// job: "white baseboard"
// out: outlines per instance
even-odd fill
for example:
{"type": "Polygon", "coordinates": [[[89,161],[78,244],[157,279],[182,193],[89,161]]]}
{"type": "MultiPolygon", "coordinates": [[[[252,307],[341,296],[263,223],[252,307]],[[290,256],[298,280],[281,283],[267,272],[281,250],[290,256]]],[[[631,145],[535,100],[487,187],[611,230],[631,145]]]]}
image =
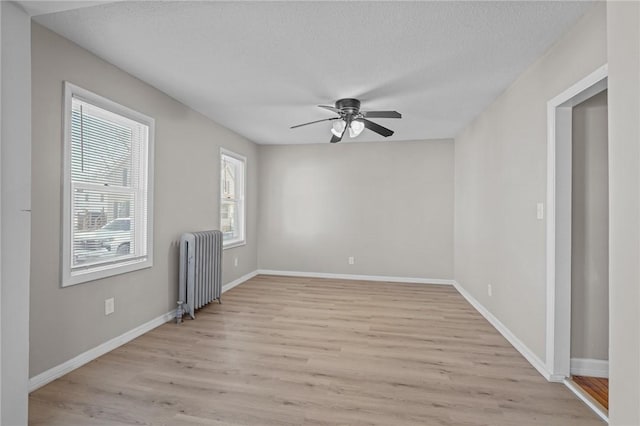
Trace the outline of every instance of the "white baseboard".
{"type": "Polygon", "coordinates": [[[609,365],[608,360],[587,359],[581,358],[571,358],[570,369],[571,374],[574,375],[603,378],[609,378],[609,365]]]}
{"type": "Polygon", "coordinates": [[[515,349],[519,351],[526,360],[544,377],[549,381],[556,382],[562,382],[565,378],[561,376],[553,375],[547,370],[543,361],[536,355],[502,323],[479,302],[458,283],[454,281],[454,286],[459,293],[498,331],[507,339],[515,349]]]}
{"type": "Polygon", "coordinates": [[[29,381],[29,393],[33,391],[103,355],[132,340],[169,321],[175,317],[175,309],[154,319],[101,344],[61,364],[33,377],[29,381]]]}
{"type": "MultiPolygon", "coordinates": [[[[35,376],[29,380],[29,392],[32,392],[58,378],[117,348],[163,324],[175,318],[176,310],[171,311],[156,318],[106,342],[79,355],[61,364],[35,376]]],[[[258,275],[258,271],[254,271],[222,286],[223,293],[258,275]]]]}
{"type": "Polygon", "coordinates": [[[565,379],[563,382],[573,393],[599,416],[603,420],[609,424],[608,412],[604,411],[602,407],[589,395],[584,391],[570,379],[565,379]]]}
{"type": "Polygon", "coordinates": [[[251,272],[235,280],[222,286],[222,293],[224,293],[252,278],[259,274],[257,270],[252,272],[251,272]]]}
{"type": "Polygon", "coordinates": [[[274,270],[260,269],[256,272],[261,275],[274,275],[287,276],[336,279],[374,281],[388,282],[411,283],[446,285],[454,285],[454,280],[448,279],[417,278],[409,277],[380,276],[374,275],[339,274],[335,273],[306,272],[298,271],[290,271],[274,270]]]}

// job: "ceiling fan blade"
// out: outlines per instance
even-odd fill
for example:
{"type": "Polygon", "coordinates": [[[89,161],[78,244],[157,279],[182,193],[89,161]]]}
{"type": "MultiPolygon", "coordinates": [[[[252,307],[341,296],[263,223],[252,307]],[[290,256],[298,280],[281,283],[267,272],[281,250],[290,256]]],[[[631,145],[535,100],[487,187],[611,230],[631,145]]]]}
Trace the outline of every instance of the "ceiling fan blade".
{"type": "Polygon", "coordinates": [[[290,127],[290,129],[292,129],[308,125],[325,121],[330,121],[335,120],[341,118],[339,117],[335,117],[333,118],[323,119],[310,122],[297,125],[290,127]]]}
{"type": "Polygon", "coordinates": [[[364,118],[363,118],[361,119],[360,119],[364,124],[366,128],[375,132],[385,137],[388,137],[394,134],[394,131],[391,130],[376,123],[370,121],[364,118]]]}
{"type": "Polygon", "coordinates": [[[318,107],[329,110],[338,114],[341,114],[341,110],[336,108],[332,106],[322,105],[318,105],[318,107]]]}
{"type": "Polygon", "coordinates": [[[360,112],[362,113],[364,117],[373,118],[402,118],[402,116],[399,112],[395,111],[364,111],[360,112]]]}
{"type": "Polygon", "coordinates": [[[341,141],[345,134],[351,123],[351,121],[349,118],[346,122],[346,124],[340,136],[340,137],[333,135],[330,141],[332,143],[336,143],[341,141]]]}

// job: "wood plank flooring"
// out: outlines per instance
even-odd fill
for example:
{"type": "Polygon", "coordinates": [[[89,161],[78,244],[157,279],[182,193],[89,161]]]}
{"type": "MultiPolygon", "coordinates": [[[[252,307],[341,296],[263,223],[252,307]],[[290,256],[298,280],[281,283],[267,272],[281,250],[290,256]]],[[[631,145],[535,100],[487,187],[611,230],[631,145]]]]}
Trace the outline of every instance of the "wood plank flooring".
{"type": "Polygon", "coordinates": [[[212,304],[199,311],[196,320],[179,325],[168,323],[30,394],[30,425],[399,425],[492,425],[598,426],[604,424],[562,384],[547,383],[497,331],[450,286],[259,276],[223,295],[223,305],[212,304]]]}
{"type": "Polygon", "coordinates": [[[575,383],[594,399],[606,410],[608,410],[608,378],[601,378],[582,376],[573,376],[572,379],[575,383]]]}

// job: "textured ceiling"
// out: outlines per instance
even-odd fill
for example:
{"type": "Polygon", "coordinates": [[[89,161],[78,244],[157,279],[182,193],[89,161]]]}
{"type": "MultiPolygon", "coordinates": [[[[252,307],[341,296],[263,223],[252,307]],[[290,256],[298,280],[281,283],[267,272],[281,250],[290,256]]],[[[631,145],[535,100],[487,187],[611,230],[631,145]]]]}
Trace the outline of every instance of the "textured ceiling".
{"type": "Polygon", "coordinates": [[[81,8],[94,6],[96,5],[115,2],[113,0],[109,1],[87,0],[86,1],[80,0],[68,0],[64,1],[54,0],[25,0],[21,1],[16,1],[30,16],[34,16],[81,8]]]}
{"type": "MultiPolygon", "coordinates": [[[[340,97],[355,97],[361,100],[363,110],[394,109],[403,113],[403,120],[379,119],[373,120],[396,131],[388,140],[408,140],[453,137],[460,131],[575,22],[591,6],[588,2],[200,2],[120,2],[38,16],[37,21],[214,120],[255,142],[266,144],[319,143],[330,140],[330,124],[324,123],[291,130],[292,125],[333,116],[331,112],[317,108],[317,104],[331,104],[340,97]]],[[[357,141],[382,140],[380,136],[365,129],[357,141]]]]}

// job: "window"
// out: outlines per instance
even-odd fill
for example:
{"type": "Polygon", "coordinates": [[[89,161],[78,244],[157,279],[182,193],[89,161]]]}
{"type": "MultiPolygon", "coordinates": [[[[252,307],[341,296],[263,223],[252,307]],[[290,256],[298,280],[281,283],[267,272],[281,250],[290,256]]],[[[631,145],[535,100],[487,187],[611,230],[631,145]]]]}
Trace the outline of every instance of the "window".
{"type": "Polygon", "coordinates": [[[223,234],[223,246],[227,248],[246,244],[245,233],[245,183],[246,159],[238,154],[222,149],[221,152],[221,187],[220,191],[221,195],[220,208],[220,228],[223,234]]]}
{"type": "Polygon", "coordinates": [[[62,286],[68,286],[152,266],[152,172],[154,120],[146,116],[69,83],[65,82],[65,128],[64,141],[62,286]]]}

